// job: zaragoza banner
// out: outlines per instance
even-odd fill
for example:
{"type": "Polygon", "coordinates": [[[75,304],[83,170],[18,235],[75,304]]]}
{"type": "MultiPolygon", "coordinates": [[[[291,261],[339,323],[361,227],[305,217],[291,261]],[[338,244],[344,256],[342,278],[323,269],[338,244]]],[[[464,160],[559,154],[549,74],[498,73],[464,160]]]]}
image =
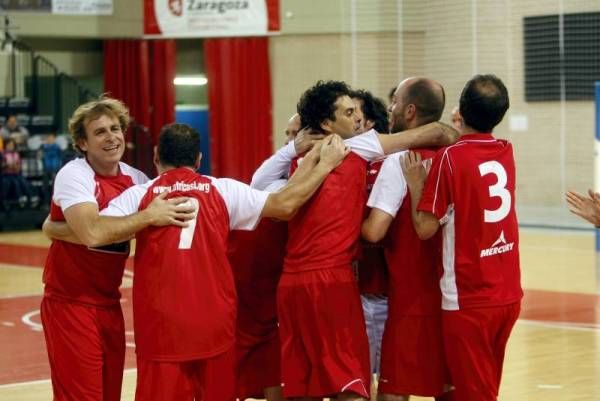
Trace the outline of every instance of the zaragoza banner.
{"type": "Polygon", "coordinates": [[[144,34],[148,36],[169,37],[223,37],[260,36],[279,31],[280,22],[279,9],[279,0],[215,0],[211,1],[191,0],[144,0],[144,34]]]}

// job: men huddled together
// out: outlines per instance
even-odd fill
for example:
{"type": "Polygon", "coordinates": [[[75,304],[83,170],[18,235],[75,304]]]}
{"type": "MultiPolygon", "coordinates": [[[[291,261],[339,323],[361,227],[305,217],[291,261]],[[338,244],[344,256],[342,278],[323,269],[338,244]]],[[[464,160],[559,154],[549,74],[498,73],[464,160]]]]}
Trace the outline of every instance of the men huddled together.
{"type": "Polygon", "coordinates": [[[52,214],[43,229],[54,241],[45,273],[46,293],[42,314],[52,371],[55,400],[118,400],[122,375],[124,340],[118,288],[129,238],[137,236],[133,306],[138,373],[136,400],[180,400],[227,401],[252,397],[270,400],[362,400],[403,401],[414,395],[442,400],[497,400],[506,343],[519,313],[521,296],[517,221],[514,208],[515,172],[512,145],[491,135],[509,107],[508,93],[502,81],[493,75],[477,75],[466,84],[459,101],[460,132],[440,121],[446,100],[442,84],[419,76],[401,81],[393,93],[390,108],[366,90],[353,90],[342,81],[318,81],[300,96],[296,112],[287,123],[286,144],[257,169],[250,186],[231,180],[199,175],[199,134],[189,126],[174,123],[162,129],[154,158],[160,176],[151,181],[120,161],[128,113],[121,103],[107,100],[85,105],[76,112],[71,124],[76,145],[84,157],[58,172],[52,214]],[[102,268],[90,269],[71,257],[75,251],[112,273],[110,280],[102,279],[102,268]],[[65,259],[70,269],[58,269],[65,259]]]}

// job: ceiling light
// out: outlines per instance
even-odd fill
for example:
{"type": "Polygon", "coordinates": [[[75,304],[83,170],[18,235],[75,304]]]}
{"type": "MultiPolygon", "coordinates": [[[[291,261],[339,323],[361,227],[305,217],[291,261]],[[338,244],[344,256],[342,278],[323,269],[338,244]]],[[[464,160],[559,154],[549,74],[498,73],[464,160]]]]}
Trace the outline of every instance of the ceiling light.
{"type": "Polygon", "coordinates": [[[174,79],[174,85],[181,86],[201,86],[206,85],[208,81],[206,77],[204,76],[179,76],[174,79]]]}

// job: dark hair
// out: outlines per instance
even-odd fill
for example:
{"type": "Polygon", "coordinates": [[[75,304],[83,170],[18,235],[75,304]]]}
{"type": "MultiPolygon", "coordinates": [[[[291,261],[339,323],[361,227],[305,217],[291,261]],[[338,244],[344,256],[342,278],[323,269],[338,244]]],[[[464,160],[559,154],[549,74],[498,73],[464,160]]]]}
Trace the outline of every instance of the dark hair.
{"type": "Polygon", "coordinates": [[[175,123],[165,125],[161,130],[158,141],[158,152],[159,160],[162,165],[166,165],[174,167],[194,167],[199,153],[200,141],[199,133],[189,125],[175,123]]]}
{"type": "Polygon", "coordinates": [[[407,87],[403,100],[405,104],[414,104],[416,108],[419,125],[423,125],[429,123],[437,121],[441,118],[445,105],[445,93],[443,87],[438,83],[429,79],[423,78],[418,78],[407,87]]]}
{"type": "Polygon", "coordinates": [[[397,87],[395,86],[396,87],[392,87],[388,94],[388,99],[390,102],[391,103],[393,102],[393,98],[397,87]]]}
{"type": "Polygon", "coordinates": [[[383,101],[375,96],[370,92],[366,90],[356,90],[351,92],[350,97],[354,99],[359,99],[363,102],[362,111],[365,119],[374,122],[373,129],[380,133],[389,133],[389,122],[387,109],[383,101]]]}
{"type": "Polygon", "coordinates": [[[297,105],[297,111],[301,119],[301,127],[309,127],[315,130],[321,131],[321,124],[327,119],[335,121],[336,100],[341,96],[350,95],[350,88],[345,82],[337,81],[320,81],[313,86],[305,91],[302,95],[297,105]]]}
{"type": "Polygon", "coordinates": [[[477,75],[467,82],[461,94],[460,101],[460,113],[466,125],[480,132],[491,132],[495,126],[500,123],[509,107],[509,101],[508,92],[502,81],[494,75],[490,74],[486,75],[477,75]]]}

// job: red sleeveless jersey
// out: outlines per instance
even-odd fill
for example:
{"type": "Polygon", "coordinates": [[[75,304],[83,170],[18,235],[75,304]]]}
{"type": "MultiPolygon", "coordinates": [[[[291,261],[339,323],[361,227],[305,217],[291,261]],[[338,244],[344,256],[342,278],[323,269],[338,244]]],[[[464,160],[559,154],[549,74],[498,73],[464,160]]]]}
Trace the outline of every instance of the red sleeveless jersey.
{"type": "MultiPolygon", "coordinates": [[[[338,267],[350,265],[357,256],[361,224],[366,200],[365,186],[366,180],[366,161],[352,151],[338,167],[331,172],[317,191],[288,224],[288,241],[284,266],[284,272],[297,272],[338,267]]],[[[298,167],[299,158],[292,160],[291,173],[298,167]]]]}

